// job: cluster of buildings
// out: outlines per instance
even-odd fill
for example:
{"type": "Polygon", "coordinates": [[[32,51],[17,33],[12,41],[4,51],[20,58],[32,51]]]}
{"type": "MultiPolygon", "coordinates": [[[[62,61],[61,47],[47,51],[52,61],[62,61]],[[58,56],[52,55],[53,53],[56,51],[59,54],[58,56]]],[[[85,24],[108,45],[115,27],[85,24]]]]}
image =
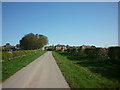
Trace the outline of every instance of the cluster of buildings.
{"type": "Polygon", "coordinates": [[[1,47],[0,46],[0,51],[11,51],[20,50],[20,49],[19,45],[13,46],[9,44],[11,43],[6,43],[6,45],[5,45],[1,47]]]}
{"type": "MultiPolygon", "coordinates": [[[[46,46],[45,45],[44,50],[49,51],[54,51],[52,50],[59,51],[64,51],[68,49],[68,48],[72,48],[76,46],[63,45],[57,44],[59,45],[51,46],[46,46]]],[[[5,43],[7,44],[5,45],[1,47],[0,46],[0,51],[12,51],[21,50],[20,46],[19,45],[13,46],[12,47],[9,43],[5,43]]],[[[83,49],[88,48],[93,46],[85,45],[81,45],[83,46],[77,46],[83,49]]]]}
{"type": "MultiPolygon", "coordinates": [[[[51,50],[60,51],[64,51],[71,47],[75,47],[74,46],[64,45],[57,44],[59,45],[51,46],[46,46],[45,49],[47,51],[53,51],[51,50]]],[[[85,45],[81,45],[83,46],[78,46],[81,47],[83,49],[88,48],[93,46],[85,45]]]]}

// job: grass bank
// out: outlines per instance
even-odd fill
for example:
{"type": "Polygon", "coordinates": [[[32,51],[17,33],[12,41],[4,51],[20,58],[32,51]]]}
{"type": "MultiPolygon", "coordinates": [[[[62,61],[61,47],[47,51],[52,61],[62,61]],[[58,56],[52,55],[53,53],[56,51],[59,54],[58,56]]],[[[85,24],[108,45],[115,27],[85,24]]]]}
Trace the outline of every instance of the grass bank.
{"type": "Polygon", "coordinates": [[[8,78],[16,72],[30,63],[36,59],[40,56],[46,52],[44,51],[40,51],[37,53],[33,53],[29,55],[25,56],[21,56],[21,57],[10,60],[6,60],[1,62],[0,63],[2,63],[2,81],[6,80],[8,78]]]}
{"type": "Polygon", "coordinates": [[[58,52],[53,52],[53,56],[54,56],[60,68],[63,73],[63,74],[68,82],[71,88],[120,88],[120,68],[118,63],[111,63],[110,61],[106,60],[106,61],[93,58],[91,58],[84,56],[74,55],[66,53],[58,52]]]}

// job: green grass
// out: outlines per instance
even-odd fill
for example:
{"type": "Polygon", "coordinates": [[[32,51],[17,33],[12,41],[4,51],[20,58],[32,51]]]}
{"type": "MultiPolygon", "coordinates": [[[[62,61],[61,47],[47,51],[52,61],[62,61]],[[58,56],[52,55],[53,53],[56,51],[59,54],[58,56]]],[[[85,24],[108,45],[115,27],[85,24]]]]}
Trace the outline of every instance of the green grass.
{"type": "Polygon", "coordinates": [[[66,53],[57,52],[53,52],[53,56],[54,56],[59,66],[71,88],[120,88],[120,71],[119,64],[114,62],[112,62],[109,60],[103,60],[92,58],[87,57],[85,56],[73,55],[66,53]]]}
{"type": "Polygon", "coordinates": [[[39,50],[20,50],[18,51],[2,51],[2,60],[9,60],[23,56],[31,54],[37,52],[41,51],[39,50]]]}
{"type": "Polygon", "coordinates": [[[24,56],[14,59],[10,60],[6,60],[1,62],[0,63],[2,63],[2,81],[6,80],[8,78],[16,72],[27,65],[28,64],[35,60],[36,59],[40,56],[46,52],[44,51],[39,51],[41,52],[31,54],[26,56],[24,56]]]}

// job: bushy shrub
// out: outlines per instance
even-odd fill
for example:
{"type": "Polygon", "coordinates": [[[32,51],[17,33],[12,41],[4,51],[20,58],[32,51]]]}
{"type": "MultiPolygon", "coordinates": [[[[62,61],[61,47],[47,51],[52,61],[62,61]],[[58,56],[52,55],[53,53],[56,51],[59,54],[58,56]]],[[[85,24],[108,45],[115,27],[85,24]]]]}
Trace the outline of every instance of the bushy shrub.
{"type": "Polygon", "coordinates": [[[109,47],[108,50],[108,55],[110,58],[111,59],[119,59],[120,61],[120,47],[109,47]]]}
{"type": "Polygon", "coordinates": [[[109,58],[108,55],[108,50],[105,48],[96,48],[96,57],[102,59],[108,59],[109,58]]]}
{"type": "Polygon", "coordinates": [[[84,51],[85,54],[91,57],[95,57],[96,55],[96,48],[86,48],[84,51]]]}
{"type": "Polygon", "coordinates": [[[12,58],[12,53],[10,52],[2,52],[2,59],[4,60],[8,60],[12,58]]]}
{"type": "Polygon", "coordinates": [[[78,53],[77,48],[70,48],[66,50],[68,51],[67,52],[75,55],[76,54],[78,53]]]}
{"type": "Polygon", "coordinates": [[[20,52],[18,51],[13,51],[12,54],[13,54],[13,58],[20,56],[20,52]]]}
{"type": "Polygon", "coordinates": [[[68,48],[67,51],[67,53],[72,53],[72,48],[68,48]]]}
{"type": "Polygon", "coordinates": [[[13,52],[6,51],[2,52],[2,60],[7,60],[18,57],[30,54],[39,52],[41,50],[21,50],[19,51],[11,51],[13,52]]]}
{"type": "Polygon", "coordinates": [[[76,48],[73,48],[72,50],[72,54],[74,54],[74,55],[78,53],[76,52],[78,52],[76,48]]]}
{"type": "Polygon", "coordinates": [[[86,49],[72,47],[70,48],[68,48],[66,52],[69,53],[73,54],[76,55],[74,54],[82,55],[86,55],[90,57],[96,57],[94,58],[105,59],[103,60],[108,59],[112,59],[110,60],[115,59],[120,60],[120,47],[109,47],[108,49],[106,48],[98,48],[94,47],[84,48],[86,49]]]}
{"type": "Polygon", "coordinates": [[[79,55],[83,55],[84,54],[84,50],[82,48],[78,48],[78,53],[79,55]]]}
{"type": "Polygon", "coordinates": [[[67,53],[70,53],[70,48],[68,48],[67,51],[67,53]]]}

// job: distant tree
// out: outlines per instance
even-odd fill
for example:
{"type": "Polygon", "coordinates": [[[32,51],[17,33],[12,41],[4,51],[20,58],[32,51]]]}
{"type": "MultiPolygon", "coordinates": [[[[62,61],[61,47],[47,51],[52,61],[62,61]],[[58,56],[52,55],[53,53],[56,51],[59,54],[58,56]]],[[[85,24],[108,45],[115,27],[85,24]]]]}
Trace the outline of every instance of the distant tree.
{"type": "Polygon", "coordinates": [[[49,51],[54,51],[55,50],[55,46],[54,45],[50,46],[44,47],[48,49],[45,49],[49,51]]]}
{"type": "Polygon", "coordinates": [[[53,51],[55,50],[55,46],[53,45],[49,47],[51,48],[50,49],[53,51]]]}
{"type": "Polygon", "coordinates": [[[96,47],[92,45],[91,47],[93,48],[97,48],[96,47]]]}
{"type": "Polygon", "coordinates": [[[6,43],[6,46],[11,46],[10,43],[6,43]]]}
{"type": "Polygon", "coordinates": [[[16,47],[19,48],[20,48],[20,44],[16,44],[16,47]]]}
{"type": "Polygon", "coordinates": [[[20,47],[24,49],[40,49],[41,48],[48,43],[48,40],[46,36],[37,34],[36,35],[32,33],[30,33],[26,35],[20,40],[20,47]]]}
{"type": "Polygon", "coordinates": [[[39,41],[40,47],[44,47],[43,46],[48,44],[48,38],[45,36],[40,34],[38,35],[37,33],[36,35],[39,39],[39,41]]]}

